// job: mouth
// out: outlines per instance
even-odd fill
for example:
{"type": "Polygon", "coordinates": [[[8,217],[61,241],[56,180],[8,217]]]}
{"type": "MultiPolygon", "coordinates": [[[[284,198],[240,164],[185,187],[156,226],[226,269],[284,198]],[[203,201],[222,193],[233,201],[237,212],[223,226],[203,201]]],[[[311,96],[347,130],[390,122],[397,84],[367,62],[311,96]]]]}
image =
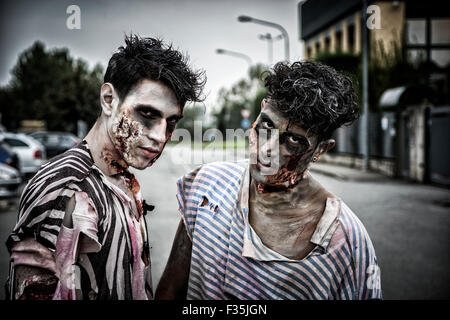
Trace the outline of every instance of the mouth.
{"type": "Polygon", "coordinates": [[[261,161],[263,160],[258,158],[256,163],[256,167],[262,174],[267,175],[271,175],[275,174],[278,170],[278,164],[276,161],[276,159],[264,159],[267,161],[261,161]]]}
{"type": "Polygon", "coordinates": [[[257,161],[257,167],[260,169],[266,168],[270,168],[271,167],[271,163],[269,162],[265,163],[261,161],[260,160],[259,158],[257,161]]]}
{"type": "Polygon", "coordinates": [[[152,148],[143,147],[139,147],[140,150],[143,155],[148,158],[151,159],[155,158],[160,152],[160,150],[152,148]]]}

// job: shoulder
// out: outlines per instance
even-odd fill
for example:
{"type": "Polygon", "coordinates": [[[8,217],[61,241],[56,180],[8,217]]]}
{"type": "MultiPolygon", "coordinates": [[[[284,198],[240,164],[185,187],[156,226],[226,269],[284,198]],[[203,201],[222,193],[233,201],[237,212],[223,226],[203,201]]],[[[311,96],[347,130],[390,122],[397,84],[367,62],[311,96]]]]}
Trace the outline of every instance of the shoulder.
{"type": "Polygon", "coordinates": [[[43,178],[49,175],[68,176],[72,176],[75,178],[81,179],[86,176],[90,173],[92,169],[93,161],[89,151],[83,144],[79,144],[78,146],[74,147],[59,155],[51,159],[45,164],[41,168],[35,176],[34,180],[43,178]]]}
{"type": "Polygon", "coordinates": [[[51,159],[45,164],[41,168],[29,182],[23,191],[20,203],[20,208],[26,207],[30,203],[36,204],[40,199],[50,194],[67,189],[70,185],[80,183],[86,179],[91,174],[93,162],[89,152],[85,147],[79,145],[51,159]]]}
{"type": "Polygon", "coordinates": [[[181,188],[183,192],[188,192],[209,190],[214,191],[239,189],[240,183],[246,168],[245,162],[212,162],[214,163],[205,164],[198,167],[183,176],[184,177],[179,178],[177,183],[179,188],[181,188]]]}
{"type": "Polygon", "coordinates": [[[242,179],[246,170],[246,164],[243,162],[215,162],[207,164],[201,165],[178,179],[177,184],[177,198],[179,207],[182,212],[186,212],[190,210],[195,213],[197,208],[203,204],[206,198],[209,203],[213,203],[217,205],[230,208],[233,207],[238,198],[239,191],[242,179]]]}
{"type": "Polygon", "coordinates": [[[354,245],[358,245],[358,242],[365,241],[370,241],[369,236],[365,227],[361,221],[353,211],[341,200],[341,205],[339,219],[340,224],[347,237],[349,242],[354,245]]]}
{"type": "Polygon", "coordinates": [[[357,294],[358,299],[364,299],[373,298],[378,299],[382,298],[380,276],[380,269],[378,265],[375,249],[373,245],[370,237],[365,227],[360,220],[350,208],[346,204],[342,202],[341,209],[341,213],[339,219],[341,229],[346,241],[345,241],[352,267],[355,283],[358,287],[357,294]]]}
{"type": "Polygon", "coordinates": [[[375,250],[370,237],[364,225],[354,212],[341,200],[341,204],[340,213],[338,219],[338,226],[331,240],[334,245],[339,247],[343,250],[347,252],[348,256],[357,264],[362,264],[369,263],[369,260],[376,260],[375,250]]]}

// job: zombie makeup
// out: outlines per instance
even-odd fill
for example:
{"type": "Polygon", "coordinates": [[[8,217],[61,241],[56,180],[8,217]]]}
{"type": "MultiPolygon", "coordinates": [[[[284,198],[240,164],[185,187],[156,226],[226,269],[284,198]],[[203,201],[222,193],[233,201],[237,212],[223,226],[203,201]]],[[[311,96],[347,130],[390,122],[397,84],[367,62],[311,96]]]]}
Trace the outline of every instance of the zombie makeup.
{"type": "MultiPolygon", "coordinates": [[[[152,130],[155,124],[155,122],[162,118],[163,118],[163,114],[158,110],[148,105],[137,105],[133,110],[133,114],[134,112],[136,118],[140,121],[147,130],[152,130]]],[[[167,121],[166,132],[165,131],[166,137],[166,141],[168,141],[172,134],[175,129],[177,122],[183,117],[180,115],[174,115],[165,120],[167,121]]]]}
{"type": "Polygon", "coordinates": [[[136,160],[133,156],[132,151],[142,143],[143,128],[142,124],[130,118],[130,110],[128,109],[115,119],[112,126],[112,139],[115,147],[119,152],[127,163],[129,165],[133,166],[133,162],[136,160]]]}
{"type": "Polygon", "coordinates": [[[270,189],[274,191],[291,187],[297,184],[302,178],[308,166],[314,151],[312,140],[300,126],[291,123],[272,107],[268,104],[266,104],[254,125],[250,138],[250,146],[257,150],[258,158],[258,162],[251,165],[251,170],[252,176],[257,183],[259,191],[270,189]],[[260,163],[260,148],[266,148],[272,161],[279,161],[279,170],[272,174],[268,174],[260,163]],[[267,140],[265,143],[263,134],[267,134],[267,140]],[[278,139],[272,135],[278,133],[278,139]],[[275,143],[278,142],[278,149],[275,143]],[[265,145],[269,143],[269,148],[265,145]]]}

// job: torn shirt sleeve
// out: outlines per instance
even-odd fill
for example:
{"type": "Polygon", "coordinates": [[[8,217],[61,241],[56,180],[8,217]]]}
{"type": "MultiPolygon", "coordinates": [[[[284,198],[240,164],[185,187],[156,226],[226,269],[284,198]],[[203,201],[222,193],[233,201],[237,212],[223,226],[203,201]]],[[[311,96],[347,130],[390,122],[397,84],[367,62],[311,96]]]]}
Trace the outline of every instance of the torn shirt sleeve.
{"type": "Polygon", "coordinates": [[[79,283],[80,274],[76,263],[81,253],[88,253],[97,252],[101,249],[101,245],[98,241],[97,232],[97,228],[98,217],[89,197],[85,192],[76,191],[74,194],[75,200],[75,205],[72,214],[72,219],[73,227],[69,228],[63,225],[61,227],[56,244],[55,256],[56,268],[56,275],[59,280],[53,300],[73,300],[77,299],[77,295],[81,294],[81,289],[79,283]]]}
{"type": "MultiPolygon", "coordinates": [[[[31,236],[13,244],[11,251],[11,261],[14,266],[22,265],[26,266],[37,267],[45,269],[56,275],[58,282],[53,299],[76,299],[76,291],[79,278],[79,271],[77,268],[76,263],[81,253],[88,253],[97,252],[102,248],[97,236],[98,228],[98,216],[91,200],[85,192],[79,191],[73,191],[72,195],[75,199],[75,204],[71,216],[73,227],[69,228],[61,224],[57,236],[54,250],[49,249],[31,236]]],[[[66,190],[65,194],[69,195],[66,190]]]]}
{"type": "Polygon", "coordinates": [[[79,245],[79,253],[88,253],[97,252],[101,250],[101,245],[98,241],[98,235],[97,237],[98,227],[98,217],[97,213],[94,208],[92,201],[85,192],[76,191],[74,194],[75,198],[75,207],[72,213],[73,229],[79,230],[81,237],[79,245]]]}

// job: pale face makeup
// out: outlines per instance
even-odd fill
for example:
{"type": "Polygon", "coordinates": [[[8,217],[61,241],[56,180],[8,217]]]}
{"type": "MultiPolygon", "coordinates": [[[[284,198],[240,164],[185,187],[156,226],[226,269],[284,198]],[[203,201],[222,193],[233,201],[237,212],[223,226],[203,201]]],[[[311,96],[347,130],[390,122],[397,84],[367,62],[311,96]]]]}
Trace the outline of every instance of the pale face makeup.
{"type": "Polygon", "coordinates": [[[250,148],[258,155],[256,163],[250,164],[250,173],[252,177],[257,183],[270,186],[288,186],[293,184],[300,180],[312,159],[317,142],[317,138],[313,136],[297,124],[293,124],[271,105],[269,101],[264,101],[261,112],[256,121],[250,135],[250,148]],[[270,130],[277,130],[277,134],[270,134],[270,130]],[[275,163],[276,171],[269,169],[274,167],[275,163]],[[265,139],[266,132],[268,133],[265,139]]]}
{"type": "Polygon", "coordinates": [[[108,133],[115,148],[127,165],[139,169],[144,169],[152,165],[160,155],[176,126],[176,124],[182,117],[182,108],[179,104],[173,91],[160,82],[144,79],[133,88],[126,97],[120,106],[112,115],[108,124],[108,133]]]}

